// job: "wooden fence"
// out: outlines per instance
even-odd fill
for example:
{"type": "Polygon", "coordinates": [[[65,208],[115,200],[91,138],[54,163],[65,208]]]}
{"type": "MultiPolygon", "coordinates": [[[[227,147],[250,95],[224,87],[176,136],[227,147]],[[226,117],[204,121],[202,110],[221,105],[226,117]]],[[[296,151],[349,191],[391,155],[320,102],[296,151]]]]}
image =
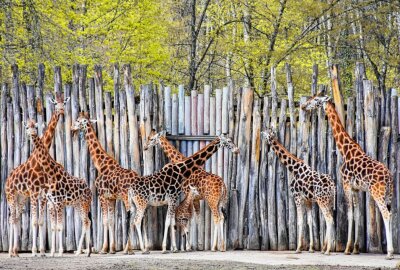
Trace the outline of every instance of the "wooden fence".
{"type": "MultiPolygon", "coordinates": [[[[204,91],[186,93],[182,85],[177,90],[162,86],[145,85],[135,91],[129,65],[114,66],[113,79],[113,89],[103,89],[102,68],[96,65],[93,76],[88,78],[86,65],[73,65],[72,83],[63,83],[60,68],[54,68],[54,92],[63,92],[72,99],[66,106],[65,116],[58,124],[54,144],[49,152],[72,174],[86,179],[94,192],[94,182],[97,173],[89,155],[85,140],[71,136],[70,127],[80,111],[88,111],[93,118],[97,118],[96,128],[99,140],[108,153],[116,158],[124,168],[132,168],[145,176],[161,168],[167,161],[161,149],[143,152],[142,146],[152,128],[168,131],[184,155],[190,155],[206,144],[205,140],[195,140],[190,136],[228,134],[233,137],[240,149],[240,156],[234,156],[227,150],[221,149],[206,164],[206,169],[223,177],[228,189],[226,230],[228,249],[294,250],[296,246],[296,213],[293,200],[288,190],[289,180],[288,173],[260,137],[260,130],[272,126],[277,130],[280,141],[292,152],[320,171],[331,174],[336,182],[338,191],[335,216],[336,236],[336,250],[344,251],[347,237],[347,217],[339,171],[342,158],[336,148],[331,129],[322,110],[312,114],[299,110],[299,103],[294,100],[295,87],[292,83],[290,65],[286,65],[288,98],[278,98],[275,71],[272,70],[271,94],[260,98],[252,89],[243,89],[230,85],[221,89],[213,89],[209,86],[204,86],[204,91]]],[[[365,77],[364,65],[358,63],[355,74],[355,86],[345,103],[337,103],[338,110],[345,108],[346,116],[345,125],[348,131],[370,155],[388,165],[395,177],[395,195],[393,201],[393,223],[395,252],[399,252],[400,236],[398,231],[400,202],[397,168],[399,164],[398,141],[399,125],[398,96],[392,88],[381,94],[365,77]]],[[[8,210],[4,194],[4,185],[9,172],[27,159],[32,148],[23,131],[22,124],[28,117],[38,119],[40,135],[54,110],[48,98],[53,94],[44,92],[44,65],[39,65],[36,85],[27,85],[19,80],[18,67],[13,65],[11,82],[2,84],[0,96],[1,207],[0,212],[0,250],[8,251],[8,210]]],[[[361,194],[361,251],[381,252],[385,247],[381,217],[370,197],[361,194]]],[[[165,207],[149,207],[145,220],[150,248],[158,249],[161,245],[165,214],[165,207]]],[[[202,201],[200,225],[191,228],[193,246],[199,250],[210,250],[212,232],[211,228],[212,220],[208,206],[202,201]]],[[[70,207],[66,211],[65,250],[75,250],[81,228],[79,217],[70,207]]],[[[92,207],[92,235],[95,248],[99,249],[102,242],[102,224],[98,198],[95,192],[92,207]]],[[[117,251],[122,249],[127,237],[126,213],[122,203],[118,201],[116,216],[117,251]]],[[[30,250],[32,241],[29,207],[28,203],[22,218],[21,250],[30,250]]],[[[325,229],[324,221],[318,207],[313,206],[313,224],[316,249],[320,249],[325,229]]],[[[314,66],[310,94],[327,88],[318,84],[318,67],[314,66]]],[[[47,229],[46,243],[50,237],[47,229]]],[[[332,70],[334,78],[338,70],[332,70]]],[[[49,228],[47,217],[45,227],[49,228]]]]}

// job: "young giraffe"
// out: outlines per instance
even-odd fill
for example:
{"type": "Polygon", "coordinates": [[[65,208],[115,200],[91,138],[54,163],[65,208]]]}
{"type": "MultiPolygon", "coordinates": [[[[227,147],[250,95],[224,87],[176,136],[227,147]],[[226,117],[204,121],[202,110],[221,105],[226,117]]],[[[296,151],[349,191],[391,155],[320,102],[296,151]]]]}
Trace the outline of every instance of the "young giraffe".
{"type": "MultiPolygon", "coordinates": [[[[110,238],[110,253],[115,254],[115,249],[114,228],[115,222],[114,218],[115,214],[115,203],[117,199],[121,199],[123,202],[128,212],[127,215],[127,222],[130,218],[128,192],[131,183],[139,179],[139,175],[133,170],[122,168],[113,157],[107,154],[99,142],[92,126],[91,122],[97,122],[94,120],[90,120],[88,113],[81,113],[71,127],[71,131],[74,133],[79,131],[83,133],[87,142],[90,155],[98,172],[98,175],[95,181],[95,185],[97,189],[102,213],[104,230],[103,235],[103,245],[100,253],[104,254],[107,253],[108,247],[108,234],[110,238]]],[[[141,247],[142,251],[147,253],[142,246],[141,247]]]]}
{"type": "Polygon", "coordinates": [[[274,132],[270,130],[268,131],[263,131],[262,136],[271,147],[278,157],[281,163],[286,166],[291,174],[290,189],[295,201],[297,212],[297,216],[298,236],[296,253],[300,253],[303,234],[303,206],[305,203],[307,210],[307,222],[309,227],[310,241],[310,246],[309,251],[314,252],[313,245],[312,213],[312,202],[316,202],[320,208],[324,216],[327,226],[326,236],[322,250],[323,253],[326,249],[325,255],[329,255],[331,250],[331,246],[334,227],[332,208],[335,208],[335,198],[336,190],[335,183],[328,174],[321,174],[313,170],[302,160],[290,153],[278,140],[274,132]]]}
{"type": "MultiPolygon", "coordinates": [[[[172,250],[177,252],[175,237],[175,212],[177,204],[181,191],[183,181],[187,179],[197,170],[221,147],[226,147],[230,149],[235,153],[238,153],[238,148],[233,144],[232,140],[221,135],[205,147],[196,153],[182,161],[175,163],[166,164],[161,170],[151,175],[142,177],[132,183],[129,190],[129,198],[133,201],[136,208],[136,212],[134,220],[134,224],[138,232],[140,244],[142,239],[140,228],[143,215],[148,205],[159,206],[168,204],[168,208],[164,230],[164,235],[162,247],[164,254],[166,251],[166,243],[168,230],[170,226],[171,234],[172,250]]],[[[130,249],[130,241],[128,240],[127,248],[130,249]]]]}
{"type": "Polygon", "coordinates": [[[191,247],[189,238],[189,234],[190,222],[193,215],[194,205],[193,206],[194,200],[199,194],[197,188],[190,185],[189,188],[190,189],[184,200],[182,201],[176,209],[175,218],[176,223],[177,227],[181,229],[181,251],[185,251],[185,240],[186,242],[186,251],[191,251],[191,247]]]}
{"type": "MultiPolygon", "coordinates": [[[[216,251],[217,247],[218,235],[221,243],[220,248],[221,252],[226,250],[223,230],[224,220],[224,216],[223,212],[227,201],[227,191],[226,186],[223,180],[220,176],[206,172],[202,167],[193,173],[188,179],[183,182],[182,188],[187,197],[190,190],[189,185],[196,187],[198,191],[198,195],[194,197],[194,201],[193,202],[196,213],[196,219],[198,220],[200,213],[200,200],[206,200],[210,208],[214,221],[214,236],[212,248],[212,251],[216,251]]],[[[178,162],[186,159],[186,157],[175,148],[166,138],[164,132],[156,133],[154,129],[149,136],[147,144],[144,147],[144,151],[155,145],[160,145],[171,162],[178,162]]]]}
{"type": "MultiPolygon", "coordinates": [[[[18,243],[20,228],[20,217],[26,201],[30,197],[30,208],[33,233],[32,240],[32,255],[37,256],[37,231],[39,225],[39,238],[40,252],[41,256],[45,256],[45,252],[42,225],[44,221],[44,212],[46,204],[46,198],[42,197],[40,201],[38,218],[37,215],[38,200],[41,196],[42,192],[47,192],[48,186],[48,182],[44,172],[42,170],[40,162],[38,162],[38,153],[35,149],[26,161],[14,169],[6,180],[5,191],[7,202],[9,206],[10,221],[9,256],[11,257],[18,256],[18,243]],[[17,234],[13,242],[12,234],[17,234]]],[[[64,100],[62,96],[58,96],[55,100],[51,98],[51,102],[55,105],[55,109],[47,128],[42,138],[43,144],[46,149],[49,149],[54,137],[56,127],[60,116],[64,114],[64,107],[69,98],[64,100]]]]}
{"type": "MultiPolygon", "coordinates": [[[[54,257],[55,247],[55,231],[57,230],[59,234],[59,255],[61,256],[63,252],[63,237],[62,239],[64,206],[69,205],[76,207],[81,216],[83,224],[83,228],[77,254],[80,254],[83,241],[85,234],[88,248],[88,254],[90,257],[90,224],[91,224],[89,216],[92,194],[85,180],[72,176],[58,163],[52,158],[37,134],[37,125],[34,120],[29,120],[26,126],[26,133],[30,138],[34,145],[37,155],[38,162],[42,165],[42,169],[45,174],[45,176],[48,180],[49,186],[45,195],[49,202],[49,207],[51,218],[52,241],[51,254],[54,257]]],[[[45,193],[44,189],[41,193],[45,193]]]]}
{"type": "Polygon", "coordinates": [[[385,224],[387,243],[387,259],[393,259],[392,225],[390,208],[393,192],[393,176],[387,167],[380,162],[369,157],[362,149],[356,141],[354,141],[346,131],[330,98],[320,93],[311,98],[302,105],[303,110],[310,111],[320,107],[323,107],[332,127],[334,138],[338,148],[343,158],[344,162],[340,169],[345,196],[348,207],[348,239],[346,247],[345,254],[350,254],[352,242],[353,208],[355,209],[355,238],[353,254],[359,254],[359,226],[360,222],[359,217],[359,206],[358,191],[362,191],[369,192],[376,203],[382,215],[385,224]]]}

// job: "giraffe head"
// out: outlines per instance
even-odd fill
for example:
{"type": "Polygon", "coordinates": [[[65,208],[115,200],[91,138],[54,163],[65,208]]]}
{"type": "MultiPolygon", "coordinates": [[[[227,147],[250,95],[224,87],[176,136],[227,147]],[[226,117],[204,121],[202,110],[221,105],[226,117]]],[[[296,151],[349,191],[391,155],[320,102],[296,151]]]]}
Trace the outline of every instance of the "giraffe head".
{"type": "Polygon", "coordinates": [[[199,196],[199,192],[197,188],[197,187],[190,185],[189,186],[190,192],[192,195],[193,196],[199,196]]]}
{"type": "Polygon", "coordinates": [[[272,144],[277,137],[276,138],[276,133],[273,129],[269,128],[270,129],[261,132],[262,139],[266,140],[268,144],[272,144]]]}
{"type": "Polygon", "coordinates": [[[94,123],[98,120],[93,120],[89,118],[89,116],[87,112],[81,112],[79,116],[75,121],[71,127],[71,130],[73,134],[74,134],[79,131],[85,134],[87,130],[89,125],[91,125],[91,123],[94,123]]]}
{"type": "Polygon", "coordinates": [[[31,138],[34,136],[37,136],[37,128],[38,124],[34,121],[35,120],[29,119],[25,125],[24,123],[25,129],[25,131],[28,137],[31,138]]]}
{"type": "Polygon", "coordinates": [[[331,97],[324,95],[322,91],[314,96],[308,99],[305,103],[301,105],[301,109],[308,111],[310,111],[318,108],[324,106],[325,103],[331,100],[331,97]]]}
{"type": "Polygon", "coordinates": [[[220,147],[225,147],[229,149],[234,153],[237,154],[239,153],[239,149],[233,142],[231,138],[227,137],[223,134],[219,135],[218,137],[220,141],[219,144],[220,147]]]}
{"type": "Polygon", "coordinates": [[[69,101],[70,97],[67,97],[65,100],[63,94],[58,94],[60,95],[56,95],[56,99],[51,98],[49,99],[51,103],[53,103],[55,106],[55,111],[58,115],[62,115],[64,114],[65,104],[69,101]]]}
{"type": "Polygon", "coordinates": [[[153,129],[148,137],[147,142],[144,146],[143,150],[144,149],[146,151],[150,148],[155,146],[159,144],[160,144],[160,138],[166,135],[166,131],[162,131],[158,133],[153,129]]]}

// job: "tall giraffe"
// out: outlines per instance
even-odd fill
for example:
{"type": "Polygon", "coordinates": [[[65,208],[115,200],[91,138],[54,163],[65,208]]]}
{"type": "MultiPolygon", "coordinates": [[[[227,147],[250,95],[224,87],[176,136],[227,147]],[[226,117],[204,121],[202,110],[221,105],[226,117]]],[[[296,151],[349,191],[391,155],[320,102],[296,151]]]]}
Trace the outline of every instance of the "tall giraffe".
{"type": "Polygon", "coordinates": [[[194,206],[193,204],[195,197],[199,195],[197,188],[190,185],[189,188],[190,190],[183,201],[179,205],[176,209],[176,214],[175,219],[177,227],[181,229],[181,251],[185,251],[185,242],[186,244],[186,251],[192,251],[189,238],[189,234],[190,222],[192,218],[194,210],[194,206]]]}
{"type": "MultiPolygon", "coordinates": [[[[45,256],[45,251],[42,226],[44,222],[44,212],[46,204],[46,198],[40,196],[44,191],[46,194],[48,187],[48,182],[44,172],[42,171],[40,162],[38,162],[38,153],[35,149],[26,161],[14,169],[10,174],[6,181],[5,191],[6,197],[10,212],[10,216],[15,216],[12,223],[10,219],[10,231],[20,232],[20,217],[25,203],[30,197],[30,208],[33,233],[32,240],[32,255],[37,256],[37,231],[39,226],[39,238],[40,252],[41,256],[45,256]],[[41,198],[39,208],[39,214],[37,218],[38,199],[41,198]]],[[[57,124],[60,116],[64,114],[64,108],[69,96],[65,101],[61,95],[56,97],[56,100],[51,99],[51,103],[55,104],[55,109],[47,128],[42,138],[43,144],[46,149],[49,149],[53,140],[57,124]]],[[[18,256],[18,243],[14,242],[14,246],[9,244],[9,256],[18,256]]],[[[12,240],[10,236],[10,244],[12,240]]]]}
{"type": "Polygon", "coordinates": [[[300,253],[303,234],[303,207],[305,204],[307,211],[307,222],[309,227],[310,243],[309,251],[313,252],[312,207],[312,202],[316,202],[320,208],[324,216],[327,226],[326,236],[322,250],[326,255],[330,255],[332,239],[334,228],[333,214],[332,210],[335,206],[335,198],[336,190],[335,183],[328,174],[321,174],[313,170],[302,160],[290,153],[278,140],[274,132],[270,130],[262,132],[262,136],[271,147],[278,157],[281,163],[288,169],[291,174],[290,189],[295,201],[297,213],[298,232],[297,247],[296,253],[300,253]]]}
{"type": "MultiPolygon", "coordinates": [[[[232,140],[221,135],[205,147],[196,153],[182,161],[174,163],[168,163],[160,170],[151,175],[139,177],[138,181],[133,181],[129,189],[129,197],[136,207],[136,212],[134,220],[134,224],[137,230],[141,247],[143,243],[141,233],[141,222],[145,211],[148,205],[157,206],[168,204],[168,208],[165,222],[163,242],[162,247],[163,253],[166,253],[167,236],[169,227],[171,232],[172,251],[177,251],[175,235],[175,213],[182,187],[182,183],[194,173],[221,147],[226,147],[234,153],[238,153],[239,149],[233,144],[232,140]]],[[[128,240],[127,249],[130,250],[130,240],[128,240]]]]}
{"type": "MultiPolygon", "coordinates": [[[[77,211],[80,213],[83,225],[82,235],[78,246],[78,250],[77,254],[80,254],[84,236],[86,235],[86,239],[88,248],[88,255],[90,255],[90,220],[89,216],[92,193],[85,180],[72,176],[64,169],[62,165],[56,162],[49,154],[42,141],[37,134],[37,125],[34,120],[29,120],[26,126],[26,132],[33,143],[37,154],[37,159],[40,163],[42,167],[41,168],[48,180],[49,186],[46,194],[43,195],[48,199],[51,218],[52,241],[51,254],[54,257],[55,247],[55,234],[57,229],[59,236],[59,255],[61,256],[63,252],[63,240],[62,236],[64,213],[64,205],[70,205],[76,207],[77,211]]],[[[46,193],[43,189],[42,193],[46,193]]]]}
{"type": "MultiPolygon", "coordinates": [[[[220,176],[206,172],[202,167],[193,173],[188,179],[183,182],[182,188],[187,197],[190,191],[189,185],[197,188],[198,194],[194,198],[193,204],[196,212],[197,221],[200,214],[200,200],[204,199],[208,204],[212,213],[214,222],[214,236],[212,248],[212,251],[217,251],[218,236],[220,239],[220,250],[225,252],[226,248],[223,230],[224,226],[224,210],[227,200],[227,189],[223,180],[220,176]]],[[[155,145],[160,145],[171,162],[179,162],[184,160],[187,158],[175,148],[166,138],[163,132],[157,133],[154,129],[150,134],[147,142],[143,149],[146,150],[155,145]]]]}
{"type": "Polygon", "coordinates": [[[361,191],[369,192],[376,203],[382,215],[385,226],[387,242],[387,259],[393,259],[392,225],[391,214],[391,203],[393,192],[393,176],[387,167],[379,161],[373,159],[365,153],[357,142],[352,139],[345,129],[336,110],[334,105],[331,101],[330,97],[323,96],[319,93],[305,102],[302,106],[303,110],[310,111],[322,106],[326,114],[332,127],[334,138],[338,148],[343,158],[344,162],[340,169],[345,196],[348,207],[347,213],[348,217],[348,239],[346,247],[345,254],[350,254],[350,250],[352,245],[352,233],[353,217],[355,218],[355,238],[353,254],[359,254],[359,230],[360,220],[358,192],[361,191]],[[356,214],[353,216],[353,210],[356,214]]]}
{"type": "MultiPolygon", "coordinates": [[[[94,120],[90,120],[88,113],[81,113],[71,127],[71,131],[75,133],[79,131],[83,133],[87,142],[88,147],[90,154],[98,173],[95,183],[99,197],[103,220],[103,225],[104,229],[103,234],[103,244],[101,252],[99,253],[106,254],[109,246],[108,239],[108,235],[110,239],[110,248],[109,252],[114,255],[115,251],[115,242],[114,233],[115,222],[114,218],[115,214],[115,203],[118,199],[122,200],[128,212],[127,221],[129,220],[129,213],[130,206],[128,198],[128,191],[130,184],[140,178],[139,177],[138,173],[129,169],[122,168],[114,158],[108,155],[98,140],[92,125],[91,122],[97,122],[94,120]]],[[[142,245],[141,250],[145,252],[142,245]]]]}

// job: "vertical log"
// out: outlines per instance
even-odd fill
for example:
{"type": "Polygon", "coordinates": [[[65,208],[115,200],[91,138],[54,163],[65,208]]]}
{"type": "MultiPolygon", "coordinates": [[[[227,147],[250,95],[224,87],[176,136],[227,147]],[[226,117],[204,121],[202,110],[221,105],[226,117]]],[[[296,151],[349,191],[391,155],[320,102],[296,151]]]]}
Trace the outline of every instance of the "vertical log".
{"type": "MultiPolygon", "coordinates": [[[[128,152],[130,152],[128,149],[128,125],[127,120],[128,122],[127,113],[127,97],[126,92],[123,90],[119,92],[119,109],[120,131],[119,137],[120,147],[120,165],[124,168],[129,168],[128,152]]],[[[117,248],[120,249],[126,243],[127,239],[127,233],[129,228],[126,227],[126,223],[124,222],[126,219],[126,211],[128,206],[123,206],[122,202],[118,202],[118,207],[122,216],[120,221],[119,217],[117,221],[118,231],[116,229],[116,240],[117,248]]]]}
{"type": "Polygon", "coordinates": [[[171,88],[167,86],[164,91],[164,97],[165,103],[164,109],[165,113],[164,115],[165,127],[167,131],[167,132],[171,134],[172,130],[172,107],[171,92],[171,88]]]}
{"type": "Polygon", "coordinates": [[[239,247],[243,247],[244,243],[243,238],[245,222],[245,210],[247,201],[248,185],[249,180],[250,152],[251,126],[251,118],[253,106],[253,99],[254,93],[252,89],[246,88],[244,90],[242,99],[240,120],[239,127],[238,142],[237,146],[239,147],[240,153],[238,157],[237,170],[237,174],[239,194],[239,212],[238,233],[239,247]]]}
{"type": "MultiPolygon", "coordinates": [[[[95,94],[96,116],[97,135],[99,141],[103,147],[106,147],[105,131],[104,124],[104,111],[103,90],[102,69],[102,67],[98,65],[95,65],[94,70],[94,80],[95,94]]],[[[108,149],[105,150],[108,151],[108,149]]]]}
{"type": "Polygon", "coordinates": [[[7,134],[8,132],[7,127],[8,123],[7,118],[7,101],[9,98],[9,91],[7,83],[3,83],[1,87],[0,98],[0,149],[1,153],[0,168],[0,182],[1,186],[0,201],[0,218],[1,216],[0,225],[0,238],[2,245],[1,244],[2,251],[8,251],[8,219],[5,217],[8,217],[8,209],[6,200],[5,195],[5,185],[8,174],[7,158],[8,154],[8,146],[9,142],[7,139],[7,134]]]}
{"type": "MultiPolygon", "coordinates": [[[[22,220],[21,218],[22,223],[21,246],[21,251],[27,251],[29,247],[28,248],[29,240],[29,233],[30,221],[29,223],[30,211],[29,202],[27,201],[25,205],[25,211],[22,212],[22,220]]],[[[28,118],[27,99],[26,100],[27,95],[26,93],[27,91],[26,84],[22,82],[20,89],[20,103],[22,115],[22,119],[23,123],[27,122],[28,118]]],[[[29,146],[28,139],[25,133],[21,131],[21,164],[27,161],[29,153],[29,146]]]]}
{"type": "Polygon", "coordinates": [[[210,130],[210,119],[209,115],[210,107],[210,100],[209,100],[211,89],[210,85],[205,85],[204,88],[204,129],[204,134],[209,134],[210,130]]]}
{"type": "MultiPolygon", "coordinates": [[[[7,99],[7,137],[6,135],[7,142],[7,164],[4,164],[4,168],[6,165],[7,169],[7,172],[11,172],[14,168],[14,142],[13,138],[14,130],[14,119],[13,104],[11,99],[7,99]]],[[[4,250],[4,245],[3,248],[4,250]]]]}
{"type": "MultiPolygon", "coordinates": [[[[365,112],[364,116],[365,118],[365,126],[368,127],[365,134],[366,149],[366,153],[371,157],[375,159],[377,158],[377,135],[378,130],[377,113],[377,109],[375,99],[375,94],[373,86],[371,81],[364,80],[363,84],[365,97],[364,96],[365,112]]],[[[367,208],[368,206],[367,215],[367,252],[381,252],[382,250],[381,244],[379,240],[377,228],[377,223],[376,206],[374,201],[372,197],[367,193],[367,208]]]]}
{"type": "MultiPolygon", "coordinates": [[[[215,136],[216,134],[216,101],[215,97],[210,97],[210,112],[209,110],[210,118],[210,135],[215,136]]],[[[217,174],[218,172],[217,159],[217,155],[214,154],[211,158],[211,162],[210,167],[211,171],[213,174],[217,174]]],[[[210,224],[211,230],[209,236],[209,241],[211,241],[214,239],[214,220],[210,212],[210,224]]],[[[210,247],[207,249],[210,249],[212,244],[211,242],[210,243],[210,247]]]]}
{"type": "MultiPolygon", "coordinates": [[[[191,119],[191,135],[197,135],[198,133],[198,119],[197,115],[198,109],[197,104],[198,106],[198,100],[197,91],[193,90],[191,92],[191,112],[192,110],[191,119]]],[[[192,245],[196,250],[198,247],[198,232],[196,227],[192,226],[190,231],[191,237],[192,245]]],[[[197,152],[199,149],[199,143],[200,142],[197,141],[193,142],[193,152],[190,154],[197,152]]]]}
{"type": "MultiPolygon", "coordinates": [[[[309,164],[310,157],[310,151],[308,142],[310,125],[310,121],[309,116],[311,115],[303,110],[299,110],[299,123],[303,124],[299,127],[297,139],[298,145],[297,153],[299,158],[303,160],[307,164],[309,164]]],[[[304,222],[302,230],[304,231],[303,235],[304,239],[299,239],[303,242],[303,248],[308,248],[309,244],[309,238],[307,222],[304,222]],[[305,243],[306,241],[306,245],[304,245],[305,243]]],[[[300,104],[303,104],[307,99],[307,97],[301,97],[300,102],[300,104]]],[[[305,218],[303,218],[303,220],[308,220],[305,218]]],[[[305,215],[305,213],[302,214],[305,215]]]]}
{"type": "Polygon", "coordinates": [[[14,166],[20,165],[21,161],[21,154],[22,138],[21,140],[22,133],[21,120],[22,122],[20,107],[20,94],[19,75],[18,66],[14,64],[11,68],[12,68],[12,87],[11,92],[13,99],[12,98],[13,103],[14,117],[13,115],[14,121],[14,166]]]}
{"type": "Polygon", "coordinates": [[[260,220],[258,201],[257,202],[259,187],[258,183],[259,171],[260,160],[261,128],[260,101],[257,97],[256,99],[255,97],[253,105],[253,117],[251,144],[251,159],[249,175],[248,210],[248,236],[246,246],[247,249],[254,250],[260,250],[259,233],[259,218],[260,220]]]}
{"type": "MultiPolygon", "coordinates": [[[[261,250],[267,250],[268,248],[269,237],[268,232],[268,203],[267,196],[268,174],[267,168],[268,164],[268,145],[265,140],[261,140],[261,157],[259,177],[259,193],[260,228],[260,232],[261,250]]],[[[271,99],[267,97],[264,97],[263,111],[262,116],[263,114],[262,130],[266,130],[269,127],[271,99]]]]}
{"type": "MultiPolygon", "coordinates": [[[[356,142],[360,145],[362,149],[365,149],[365,138],[364,105],[364,95],[363,80],[367,79],[366,78],[364,63],[356,63],[355,78],[356,82],[355,83],[356,110],[356,142]]],[[[360,220],[366,220],[366,195],[362,192],[360,192],[359,197],[360,216],[360,220]]],[[[359,228],[361,236],[366,236],[366,227],[364,222],[360,222],[360,228],[359,228]]],[[[360,238],[360,251],[366,251],[365,237],[361,237],[360,238]]]]}
{"type": "MultiPolygon", "coordinates": [[[[285,168],[279,161],[278,164],[276,176],[276,180],[277,214],[278,212],[277,222],[278,250],[288,250],[288,238],[287,231],[286,214],[287,196],[288,190],[287,181],[285,177],[285,168]]],[[[281,100],[281,109],[279,119],[279,129],[278,133],[280,142],[285,145],[286,116],[287,104],[287,100],[281,100]]]]}
{"type": "Polygon", "coordinates": [[[179,126],[178,133],[180,134],[184,134],[184,112],[184,104],[185,92],[184,87],[183,85],[179,85],[178,96],[178,110],[179,108],[178,115],[178,128],[179,126]]]}
{"type": "MultiPolygon", "coordinates": [[[[222,96],[222,133],[224,134],[228,134],[231,138],[231,136],[229,128],[230,123],[229,120],[229,113],[230,107],[233,107],[233,104],[231,104],[230,96],[229,96],[231,91],[233,90],[228,87],[224,87],[223,89],[222,96]]],[[[224,182],[227,187],[230,186],[229,177],[228,178],[229,170],[229,165],[230,155],[232,154],[230,150],[226,148],[222,148],[223,154],[223,176],[224,182]]],[[[224,227],[224,239],[226,239],[227,225],[227,220],[225,220],[224,227]]],[[[230,196],[230,191],[231,190],[227,189],[227,195],[230,196]]]]}
{"type": "MultiPolygon", "coordinates": [[[[65,168],[69,173],[73,175],[73,149],[71,133],[72,118],[72,114],[71,109],[72,109],[71,102],[68,102],[65,106],[65,158],[66,164],[65,168]]],[[[76,248],[75,236],[74,211],[73,207],[66,207],[66,229],[65,227],[66,234],[66,250],[75,250],[76,248]]],[[[68,98],[71,94],[71,84],[68,83],[64,85],[64,96],[68,98]]]]}
{"type": "MultiPolygon", "coordinates": [[[[141,88],[140,103],[140,132],[142,140],[142,145],[146,144],[146,139],[150,135],[152,127],[151,121],[152,103],[152,85],[146,85],[141,88]]],[[[154,220],[152,220],[153,213],[157,211],[154,207],[149,207],[147,211],[148,229],[148,244],[150,249],[154,247],[156,236],[156,232],[153,232],[151,227],[154,220]]],[[[143,151],[143,164],[144,166],[143,175],[151,175],[154,171],[154,162],[153,151],[143,151]]]]}
{"type": "MultiPolygon", "coordinates": [[[[71,114],[72,121],[76,121],[77,117],[78,119],[79,111],[79,64],[74,64],[72,70],[72,79],[71,100],[67,106],[71,106],[70,110],[71,114]]],[[[72,152],[73,158],[72,162],[73,174],[75,176],[79,176],[80,166],[79,136],[76,135],[72,137],[72,152]]],[[[79,215],[75,213],[75,228],[79,228],[80,220],[79,215]]],[[[96,232],[95,228],[97,224],[96,220],[94,218],[92,226],[93,228],[93,232],[96,232]]],[[[79,237],[75,229],[75,240],[79,237]]],[[[94,238],[94,244],[96,241],[94,238]]],[[[93,215],[93,210],[92,213],[93,215]]]]}
{"type": "MultiPolygon", "coordinates": [[[[289,149],[292,154],[297,155],[297,145],[296,118],[294,100],[294,89],[292,81],[292,77],[291,66],[287,63],[285,67],[286,69],[286,77],[288,93],[288,102],[290,122],[290,147],[289,149]]],[[[296,209],[294,201],[292,194],[289,194],[288,199],[288,224],[289,240],[288,238],[289,244],[289,250],[295,250],[297,243],[297,237],[296,214],[296,209]]],[[[291,177],[288,171],[288,185],[290,185],[291,177]]]]}
{"type": "MultiPolygon", "coordinates": [[[[399,213],[400,200],[399,173],[397,165],[398,141],[398,132],[399,128],[398,123],[398,98],[395,94],[391,98],[391,109],[390,107],[391,115],[391,134],[390,157],[390,170],[393,174],[394,190],[392,205],[392,224],[399,224],[399,217],[400,217],[399,213]]],[[[400,243],[399,230],[398,226],[393,226],[393,240],[395,252],[399,253],[400,247],[400,243]]]]}
{"type": "Polygon", "coordinates": [[[171,115],[172,119],[171,124],[171,134],[177,135],[178,133],[178,96],[175,94],[173,94],[172,97],[172,111],[171,115]]]}
{"type": "MultiPolygon", "coordinates": [[[[203,133],[206,134],[210,134],[210,122],[211,118],[210,111],[210,93],[211,89],[209,85],[205,85],[204,88],[204,96],[203,121],[203,133]]],[[[211,215],[210,210],[208,206],[206,206],[204,212],[204,250],[209,250],[211,246],[211,215]]],[[[212,158],[206,162],[206,166],[205,167],[207,171],[211,171],[211,166],[212,158]]]]}
{"type": "MultiPolygon", "coordinates": [[[[204,215],[205,213],[205,209],[204,211],[205,205],[204,200],[200,200],[200,218],[198,226],[198,244],[197,249],[200,250],[204,250],[205,226],[205,219],[204,215]]],[[[204,133],[204,95],[202,94],[198,94],[197,118],[197,127],[198,135],[203,135],[204,133]]],[[[200,141],[199,144],[199,149],[202,149],[206,145],[204,141],[200,141]]]]}
{"type": "Polygon", "coordinates": [[[140,170],[141,166],[140,161],[140,152],[139,143],[140,145],[139,136],[139,131],[136,110],[135,99],[135,95],[134,97],[135,91],[132,83],[131,66],[129,65],[124,65],[123,69],[124,71],[124,86],[127,98],[128,119],[129,123],[129,146],[130,164],[130,168],[134,170],[140,174],[140,170]]]}
{"type": "MultiPolygon", "coordinates": [[[[228,247],[235,249],[239,247],[239,226],[238,222],[239,218],[239,208],[238,193],[239,193],[237,189],[238,185],[237,172],[238,156],[232,156],[231,166],[231,173],[229,177],[231,185],[232,186],[228,187],[231,191],[231,195],[229,198],[229,224],[228,222],[229,230],[228,235],[230,236],[227,238],[228,242],[228,247]]],[[[242,93],[241,89],[236,93],[237,107],[235,118],[235,131],[234,142],[237,146],[239,138],[239,126],[241,110],[242,105],[242,98],[241,100],[242,93]]]]}
{"type": "Polygon", "coordinates": [[[38,131],[38,135],[41,136],[43,135],[44,123],[44,110],[43,92],[45,76],[45,68],[44,64],[40,63],[38,67],[38,74],[36,90],[36,105],[37,115],[38,131]]]}

